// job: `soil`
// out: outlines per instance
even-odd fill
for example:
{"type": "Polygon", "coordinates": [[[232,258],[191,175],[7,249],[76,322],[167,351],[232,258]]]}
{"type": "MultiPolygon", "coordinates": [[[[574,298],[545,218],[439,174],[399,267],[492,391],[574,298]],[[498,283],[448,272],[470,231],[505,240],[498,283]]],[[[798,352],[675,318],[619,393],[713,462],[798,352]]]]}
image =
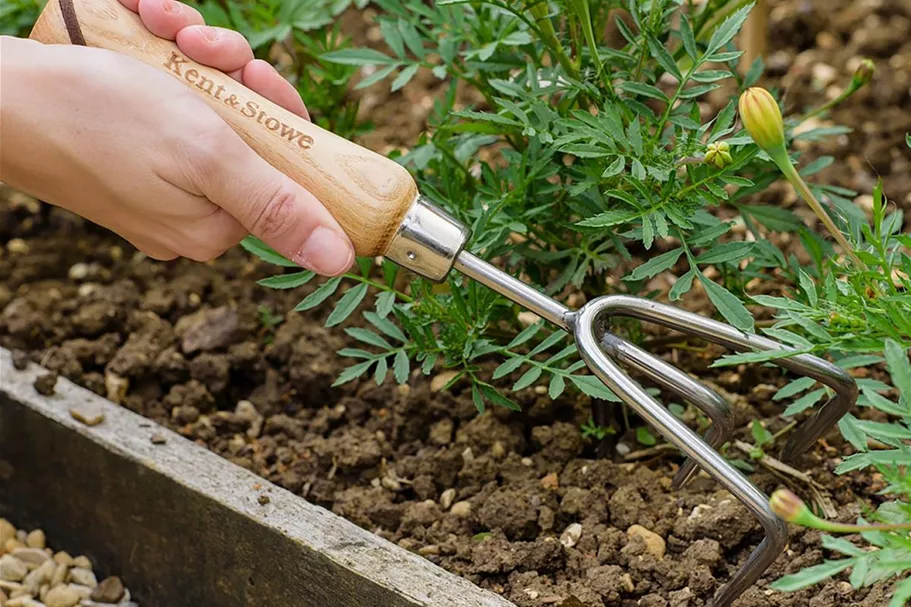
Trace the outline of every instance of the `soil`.
{"type": "MultiPolygon", "coordinates": [[[[593,404],[586,397],[552,399],[532,388],[515,394],[523,412],[494,409],[479,416],[464,385],[439,393],[430,377],[413,374],[406,386],[376,385],[371,378],[331,388],[341,368],[350,363],[332,353],[351,344],[342,330],[322,328],[329,310],[290,311],[314,286],[287,291],[264,290],[254,282],[277,271],[237,249],[210,263],[151,261],[117,237],[66,212],[7,190],[0,206],[0,345],[195,440],[232,461],[524,607],[703,607],[762,539],[762,530],[745,509],[703,474],[684,490],[670,491],[670,480],[682,460],[676,451],[637,445],[633,430],[600,441],[584,438],[579,428],[590,416],[593,404]]],[[[911,159],[902,139],[911,126],[911,6],[902,1],[815,1],[777,3],[771,22],[770,75],[786,86],[788,104],[797,110],[848,80],[859,55],[872,56],[878,67],[876,87],[863,90],[835,112],[836,122],[856,128],[849,137],[807,149],[808,158],[831,153],[837,162],[814,178],[868,192],[879,173],[891,200],[911,210],[911,159]]],[[[738,607],[886,607],[889,584],[854,591],[844,576],[791,595],[770,591],[768,582],[834,555],[820,549],[819,534],[794,528],[788,550],[738,602],[738,607]]],[[[748,422],[760,418],[773,433],[784,427],[780,403],[770,403],[769,395],[785,382],[780,372],[763,367],[708,369],[719,348],[673,351],[663,345],[654,351],[705,380],[735,405],[739,439],[750,441],[748,422]]],[[[853,519],[884,485],[882,479],[865,471],[835,477],[834,468],[850,449],[834,430],[795,465],[816,481],[842,521],[853,519]]],[[[371,141],[405,146],[419,134],[422,117],[409,114],[422,90],[419,83],[394,96],[372,101],[372,121],[384,127],[371,141]]],[[[806,495],[806,485],[759,468],[750,479],[767,494],[785,484],[806,495]]],[[[698,286],[686,305],[698,311],[698,286]]]]}

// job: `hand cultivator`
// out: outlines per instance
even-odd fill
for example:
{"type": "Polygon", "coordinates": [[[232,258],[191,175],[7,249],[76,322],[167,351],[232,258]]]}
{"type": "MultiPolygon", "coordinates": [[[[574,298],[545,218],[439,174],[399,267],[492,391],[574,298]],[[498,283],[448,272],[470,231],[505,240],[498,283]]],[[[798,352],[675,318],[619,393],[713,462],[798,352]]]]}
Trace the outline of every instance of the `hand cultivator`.
{"type": "MultiPolygon", "coordinates": [[[[132,56],[181,80],[216,110],[260,155],[315,194],[344,227],[359,255],[384,257],[432,281],[443,281],[453,269],[499,293],[574,336],[578,350],[595,376],[689,458],[673,482],[680,488],[700,466],[745,505],[761,523],[767,535],[739,571],[715,596],[714,607],[726,607],[754,583],[783,551],[787,538],[787,525],[773,513],[764,494],[714,450],[729,438],[734,426],[732,412],[724,400],[700,382],[611,332],[610,319],[624,316],[652,322],[740,351],[790,350],[787,346],[760,336],[744,333],[726,324],[645,299],[625,296],[603,296],[574,311],[475,256],[465,248],[470,236],[468,229],[420,195],[410,174],[397,163],[325,131],[251,92],[223,73],[201,66],[183,56],[173,43],[152,37],[133,14],[114,0],[50,0],[30,36],[44,43],[75,44],[104,48],[132,56]],[[651,396],[620,367],[622,363],[703,410],[714,422],[704,441],[651,396]]],[[[788,462],[806,451],[854,405],[858,388],[843,370],[817,357],[803,354],[776,360],[777,365],[820,381],[835,393],[831,400],[790,437],[781,458],[788,462]]]]}

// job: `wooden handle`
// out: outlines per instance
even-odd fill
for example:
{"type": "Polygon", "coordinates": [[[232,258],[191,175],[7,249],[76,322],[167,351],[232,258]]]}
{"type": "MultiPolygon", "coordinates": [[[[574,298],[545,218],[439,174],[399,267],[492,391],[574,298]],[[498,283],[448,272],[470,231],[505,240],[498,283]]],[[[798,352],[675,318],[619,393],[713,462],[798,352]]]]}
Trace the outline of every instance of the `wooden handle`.
{"type": "Polygon", "coordinates": [[[30,34],[31,39],[50,44],[81,43],[80,32],[85,45],[115,51],[142,61],[169,74],[195,91],[265,160],[312,192],[327,208],[352,240],[358,255],[368,256],[382,255],[418,193],[416,184],[407,170],[392,160],[348,141],[284,109],[240,84],[225,73],[199,64],[184,56],[175,43],[155,36],[146,29],[137,15],[115,0],[49,0],[30,34]]]}

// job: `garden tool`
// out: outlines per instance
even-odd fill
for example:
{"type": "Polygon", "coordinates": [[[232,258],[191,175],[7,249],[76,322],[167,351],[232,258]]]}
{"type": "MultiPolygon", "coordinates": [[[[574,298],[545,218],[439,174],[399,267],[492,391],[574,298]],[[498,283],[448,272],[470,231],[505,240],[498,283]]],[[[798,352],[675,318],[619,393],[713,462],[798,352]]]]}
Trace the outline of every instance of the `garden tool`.
{"type": "MultiPolygon", "coordinates": [[[[172,42],[155,37],[143,25],[139,17],[115,0],[49,0],[29,37],[47,44],[82,44],[128,55],[173,76],[198,94],[262,157],[313,193],[324,204],[348,234],[359,256],[382,256],[431,281],[442,282],[454,269],[513,301],[573,336],[579,353],[597,378],[688,458],[675,481],[678,487],[699,467],[739,499],[764,527],[766,536],[734,576],[714,596],[713,607],[727,607],[764,573],[782,552],[788,536],[786,523],[773,513],[765,495],[715,450],[731,435],[733,420],[728,404],[700,382],[611,332],[609,320],[620,315],[653,322],[740,351],[794,350],[767,338],[742,332],[729,325],[655,301],[620,295],[599,296],[575,311],[479,258],[469,250],[469,229],[420,194],[411,174],[398,163],[324,130],[252,92],[226,74],[193,62],[172,42]],[[702,409],[714,421],[705,441],[621,370],[620,362],[702,409]]],[[[783,368],[807,375],[831,388],[835,395],[789,438],[781,457],[788,462],[803,453],[854,405],[857,395],[856,383],[843,370],[815,356],[800,354],[774,361],[783,368]]]]}

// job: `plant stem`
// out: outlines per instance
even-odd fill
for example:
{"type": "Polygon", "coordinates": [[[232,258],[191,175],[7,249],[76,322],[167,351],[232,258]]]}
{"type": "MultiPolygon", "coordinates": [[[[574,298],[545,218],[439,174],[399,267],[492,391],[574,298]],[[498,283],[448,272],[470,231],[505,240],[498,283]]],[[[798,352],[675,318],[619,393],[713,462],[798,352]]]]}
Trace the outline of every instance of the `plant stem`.
{"type": "Polygon", "coordinates": [[[557,37],[553,24],[547,12],[547,2],[542,0],[541,2],[536,2],[528,8],[534,16],[544,41],[548,46],[552,55],[572,78],[578,79],[579,75],[579,71],[567,55],[563,46],[557,37]]]}
{"type": "Polygon", "coordinates": [[[827,212],[818,201],[789,159],[784,149],[777,153],[770,154],[786,178],[804,199],[845,252],[859,268],[867,272],[868,268],[856,254],[853,248],[832,220],[827,212]]]}

